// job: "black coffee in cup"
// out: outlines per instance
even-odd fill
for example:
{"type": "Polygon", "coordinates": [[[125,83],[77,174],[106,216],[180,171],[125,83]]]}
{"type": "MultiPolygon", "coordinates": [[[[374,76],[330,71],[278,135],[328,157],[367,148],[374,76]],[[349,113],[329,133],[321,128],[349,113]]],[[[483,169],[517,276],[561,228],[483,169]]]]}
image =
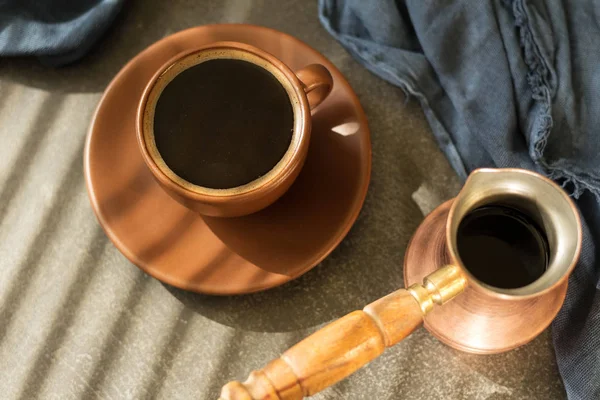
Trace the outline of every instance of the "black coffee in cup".
{"type": "Polygon", "coordinates": [[[459,225],[457,233],[457,246],[460,258],[466,268],[479,280],[491,286],[508,289],[523,287],[537,280],[546,271],[548,264],[549,251],[547,239],[542,229],[526,214],[513,208],[500,205],[490,205],[475,209],[466,215],[459,225]]]}
{"type": "Polygon", "coordinates": [[[236,59],[212,59],[193,66],[181,72],[164,88],[157,101],[154,116],[154,136],[157,148],[166,165],[177,175],[190,183],[207,188],[220,189],[232,188],[246,184],[266,174],[280,161],[290,146],[294,127],[294,114],[289,96],[282,84],[268,71],[250,62],[236,59]]]}

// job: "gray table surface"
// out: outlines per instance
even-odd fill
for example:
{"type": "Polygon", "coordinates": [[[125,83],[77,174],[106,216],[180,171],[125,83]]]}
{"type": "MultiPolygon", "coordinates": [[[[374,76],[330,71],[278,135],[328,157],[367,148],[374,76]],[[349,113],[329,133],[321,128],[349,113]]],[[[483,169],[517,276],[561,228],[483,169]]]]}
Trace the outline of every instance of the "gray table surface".
{"type": "MultiPolygon", "coordinates": [[[[365,71],[318,24],[316,1],[257,0],[253,1],[178,1],[139,0],[129,2],[109,33],[87,58],[72,66],[55,70],[42,67],[35,59],[10,59],[0,62],[0,398],[7,399],[216,399],[221,385],[234,378],[241,379],[320,326],[374,300],[403,285],[402,262],[406,245],[425,214],[458,191],[460,184],[433,139],[418,104],[407,100],[401,91],[365,71]],[[216,22],[243,22],[268,26],[296,36],[326,55],[345,75],[357,93],[369,118],[373,145],[372,181],[363,211],[347,238],[323,263],[296,281],[259,294],[230,297],[214,297],[194,294],[171,288],[144,274],[117,251],[100,228],[89,205],[82,172],[82,149],[89,121],[105,87],[126,61],[159,38],[189,27],[216,22]]],[[[351,377],[317,395],[314,399],[561,399],[566,397],[556,367],[549,330],[524,347],[502,355],[484,356],[469,355],[444,346],[424,330],[420,330],[351,377]]]]}

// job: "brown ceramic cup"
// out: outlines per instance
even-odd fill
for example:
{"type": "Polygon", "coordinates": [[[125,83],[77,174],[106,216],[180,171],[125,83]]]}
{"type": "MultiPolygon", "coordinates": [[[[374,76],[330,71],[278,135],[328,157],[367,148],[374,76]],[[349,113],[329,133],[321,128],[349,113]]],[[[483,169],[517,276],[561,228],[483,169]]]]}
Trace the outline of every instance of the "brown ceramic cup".
{"type": "Polygon", "coordinates": [[[281,61],[268,53],[250,45],[234,42],[219,42],[181,53],[163,65],[147,85],[138,107],[136,126],[138,143],[144,160],[158,182],[169,195],[190,209],[204,215],[223,217],[232,217],[250,214],[269,206],[285,193],[297,177],[306,159],[308,150],[311,130],[311,110],[320,104],[331,92],[333,81],[330,73],[323,65],[313,64],[294,72],[281,61]],[[185,180],[173,172],[165,162],[158,151],[154,137],[154,113],[157,102],[164,88],[179,74],[187,69],[206,61],[215,59],[235,59],[252,63],[267,71],[279,81],[287,93],[292,106],[294,119],[292,139],[288,148],[278,163],[264,175],[244,185],[225,189],[216,189],[199,186],[185,180]]]}

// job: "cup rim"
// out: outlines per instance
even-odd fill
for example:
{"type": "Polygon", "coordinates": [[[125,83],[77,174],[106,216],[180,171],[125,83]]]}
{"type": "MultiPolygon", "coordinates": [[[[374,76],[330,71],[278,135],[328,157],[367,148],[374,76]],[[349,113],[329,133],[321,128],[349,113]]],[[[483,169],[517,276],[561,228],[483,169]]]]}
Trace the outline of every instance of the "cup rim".
{"type": "MultiPolygon", "coordinates": [[[[246,198],[253,197],[260,193],[270,192],[287,180],[289,176],[293,174],[308,140],[310,132],[310,109],[303,85],[294,72],[290,68],[277,58],[265,51],[248,44],[229,41],[220,41],[180,52],[162,65],[153,76],[146,86],[139,102],[136,117],[136,134],[139,148],[145,163],[159,182],[182,197],[201,202],[220,203],[232,200],[242,201],[246,198]],[[157,150],[154,156],[147,142],[147,132],[145,128],[147,105],[160,78],[173,67],[189,58],[207,51],[230,50],[248,54],[263,61],[271,68],[279,72],[277,76],[272,70],[260,65],[273,75],[284,86],[292,104],[294,115],[294,130],[290,145],[281,160],[264,175],[246,184],[232,188],[220,189],[206,188],[192,183],[178,176],[162,160],[163,166],[159,165],[162,159],[157,150]],[[157,162],[156,153],[161,159],[157,162]],[[165,167],[172,173],[165,172],[165,167]],[[295,94],[292,100],[290,93],[295,94]]],[[[164,84],[163,88],[181,72],[196,64],[192,64],[180,71],[164,84]]]]}
{"type": "Polygon", "coordinates": [[[508,289],[496,288],[483,282],[478,279],[460,262],[460,258],[451,244],[452,236],[452,231],[451,222],[454,218],[455,211],[454,202],[451,207],[446,221],[445,232],[446,247],[450,257],[452,264],[458,266],[468,281],[468,285],[483,293],[492,297],[508,300],[524,300],[536,298],[555,290],[566,282],[578,262],[582,245],[582,234],[581,219],[576,205],[566,192],[559,187],[554,181],[534,171],[518,168],[479,168],[472,171],[464,185],[475,175],[479,173],[491,173],[512,172],[524,173],[541,180],[553,187],[557,190],[569,206],[569,208],[573,214],[577,228],[577,244],[575,249],[573,258],[561,277],[549,286],[541,290],[531,293],[518,293],[520,289],[526,288],[530,285],[515,289],[508,289]]]}

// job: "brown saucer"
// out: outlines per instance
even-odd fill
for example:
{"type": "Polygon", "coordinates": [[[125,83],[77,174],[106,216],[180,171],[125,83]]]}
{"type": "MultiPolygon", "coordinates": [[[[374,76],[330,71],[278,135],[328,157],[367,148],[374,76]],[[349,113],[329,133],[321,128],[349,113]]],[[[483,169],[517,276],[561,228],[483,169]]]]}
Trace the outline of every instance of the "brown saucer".
{"type": "Polygon", "coordinates": [[[370,135],[364,112],[354,92],[337,68],[318,52],[292,36],[264,27],[231,24],[203,26],[182,31],[163,39],[146,49],[127,64],[112,81],[99,104],[91,124],[84,155],[85,176],[91,203],[100,223],[116,247],[132,262],[157,279],[182,289],[211,294],[237,294],[259,291],[282,284],[303,274],[318,264],[340,243],[356,219],[364,201],[370,177],[371,159],[370,135]],[[328,68],[334,79],[334,91],[313,113],[313,129],[307,161],[295,184],[279,201],[261,212],[244,217],[225,219],[203,217],[188,210],[172,199],[158,186],[143,161],[137,146],[135,131],[135,117],[137,105],[145,85],[162,64],[181,51],[215,41],[238,41],[253,45],[273,54],[295,71],[311,63],[320,63],[328,68]]]}

